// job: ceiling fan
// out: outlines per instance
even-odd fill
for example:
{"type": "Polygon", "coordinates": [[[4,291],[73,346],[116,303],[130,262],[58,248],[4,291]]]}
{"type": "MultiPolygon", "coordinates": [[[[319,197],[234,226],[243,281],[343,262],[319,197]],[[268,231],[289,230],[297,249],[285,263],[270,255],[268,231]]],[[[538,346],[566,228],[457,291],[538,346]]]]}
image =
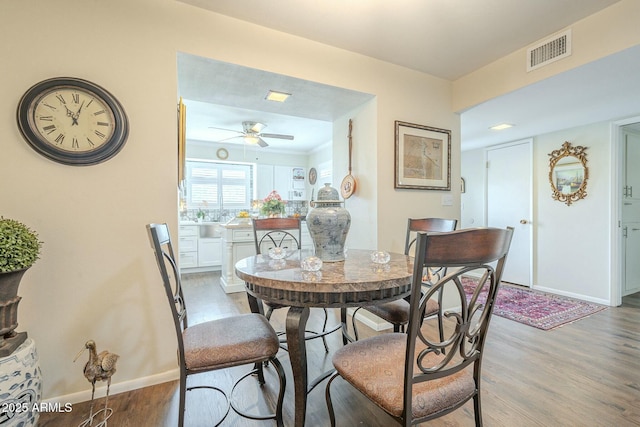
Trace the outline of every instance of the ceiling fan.
{"type": "Polygon", "coordinates": [[[222,141],[238,138],[243,138],[244,141],[251,144],[256,144],[262,147],[268,147],[268,143],[261,138],[273,138],[289,140],[294,140],[294,135],[273,134],[260,132],[266,127],[266,124],[250,121],[242,121],[243,131],[213,127],[209,128],[235,132],[241,135],[225,139],[222,141]]]}

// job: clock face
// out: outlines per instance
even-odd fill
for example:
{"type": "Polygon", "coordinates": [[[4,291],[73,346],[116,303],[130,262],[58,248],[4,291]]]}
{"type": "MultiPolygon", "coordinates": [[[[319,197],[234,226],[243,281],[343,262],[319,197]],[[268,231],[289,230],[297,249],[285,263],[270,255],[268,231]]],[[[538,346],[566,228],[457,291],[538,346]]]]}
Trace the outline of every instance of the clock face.
{"type": "Polygon", "coordinates": [[[83,80],[70,78],[57,78],[38,83],[26,92],[18,106],[18,124],[23,135],[27,141],[36,151],[52,160],[69,165],[87,165],[99,163],[113,157],[124,145],[128,132],[128,124],[124,111],[115,98],[105,90],[94,84],[83,80]]]}
{"type": "Polygon", "coordinates": [[[57,87],[46,92],[35,100],[29,113],[29,118],[32,122],[30,126],[39,133],[40,138],[58,150],[72,152],[85,152],[97,150],[113,136],[115,119],[113,113],[107,104],[91,92],[71,87],[57,87]]]}

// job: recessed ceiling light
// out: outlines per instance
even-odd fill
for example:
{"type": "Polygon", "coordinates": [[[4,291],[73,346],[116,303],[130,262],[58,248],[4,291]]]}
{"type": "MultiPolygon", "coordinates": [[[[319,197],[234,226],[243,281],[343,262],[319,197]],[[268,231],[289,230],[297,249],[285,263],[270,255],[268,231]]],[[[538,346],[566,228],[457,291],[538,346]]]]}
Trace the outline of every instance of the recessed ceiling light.
{"type": "Polygon", "coordinates": [[[491,130],[503,130],[514,126],[511,124],[504,123],[502,124],[496,125],[489,128],[491,130]]]}
{"type": "Polygon", "coordinates": [[[270,90],[265,99],[272,101],[279,102],[284,102],[291,94],[287,93],[270,90]]]}

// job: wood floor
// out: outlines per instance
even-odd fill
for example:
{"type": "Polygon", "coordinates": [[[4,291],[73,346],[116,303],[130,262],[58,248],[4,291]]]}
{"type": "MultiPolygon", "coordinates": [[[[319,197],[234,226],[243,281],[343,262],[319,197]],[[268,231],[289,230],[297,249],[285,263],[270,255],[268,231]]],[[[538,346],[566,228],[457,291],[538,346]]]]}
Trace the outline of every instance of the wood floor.
{"type": "MultiPolygon", "coordinates": [[[[623,306],[608,309],[576,322],[551,331],[542,331],[494,315],[485,350],[482,390],[483,419],[485,426],[607,426],[640,426],[640,296],[625,297],[623,306]]],[[[177,382],[171,382],[109,397],[109,406],[115,410],[107,425],[114,427],[160,427],[177,426],[177,382]]],[[[222,316],[249,311],[244,293],[224,295],[212,274],[189,275],[185,281],[192,312],[191,322],[203,321],[222,316]]],[[[342,381],[337,379],[332,388],[339,427],[385,427],[395,425],[393,420],[342,381]]],[[[187,394],[186,427],[209,426],[217,411],[220,400],[204,391],[193,391],[187,394]]],[[[39,427],[63,427],[78,426],[89,412],[89,402],[74,405],[71,413],[43,413],[40,418],[39,427]]],[[[323,383],[309,395],[306,425],[314,427],[329,426],[323,383]]],[[[472,404],[468,403],[458,411],[424,425],[444,427],[473,426],[472,404]]],[[[316,340],[308,343],[310,377],[318,374],[331,366],[330,355],[325,354],[322,344],[316,340]]],[[[245,372],[246,367],[190,377],[190,385],[212,381],[228,390],[233,378],[245,372]]],[[[287,353],[281,350],[279,357],[288,373],[288,385],[285,400],[285,426],[292,426],[293,390],[287,353]]],[[[241,427],[276,425],[271,421],[254,421],[243,419],[232,413],[222,425],[241,427]]],[[[265,394],[255,392],[253,379],[247,379],[241,394],[251,396],[247,403],[263,410],[263,401],[254,401],[265,394]]],[[[267,398],[273,397],[277,384],[269,367],[267,374],[271,385],[265,391],[267,398]]],[[[330,349],[338,349],[342,342],[335,333],[329,340],[330,349]]],[[[274,315],[274,325],[277,329],[284,319],[284,309],[274,315]]],[[[310,326],[320,319],[319,313],[312,310],[310,326]]],[[[362,336],[369,329],[361,325],[362,336]]],[[[96,402],[96,408],[105,403],[101,400],[96,402]]]]}

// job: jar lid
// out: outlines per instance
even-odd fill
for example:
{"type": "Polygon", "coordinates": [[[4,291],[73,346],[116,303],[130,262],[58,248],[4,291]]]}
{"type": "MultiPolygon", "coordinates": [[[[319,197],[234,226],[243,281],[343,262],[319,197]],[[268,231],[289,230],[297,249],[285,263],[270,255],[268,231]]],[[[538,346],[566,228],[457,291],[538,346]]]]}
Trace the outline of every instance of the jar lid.
{"type": "Polygon", "coordinates": [[[323,188],[318,190],[317,198],[316,202],[328,202],[335,203],[340,202],[339,197],[339,193],[335,188],[331,187],[331,183],[325,183],[323,188]]]}

